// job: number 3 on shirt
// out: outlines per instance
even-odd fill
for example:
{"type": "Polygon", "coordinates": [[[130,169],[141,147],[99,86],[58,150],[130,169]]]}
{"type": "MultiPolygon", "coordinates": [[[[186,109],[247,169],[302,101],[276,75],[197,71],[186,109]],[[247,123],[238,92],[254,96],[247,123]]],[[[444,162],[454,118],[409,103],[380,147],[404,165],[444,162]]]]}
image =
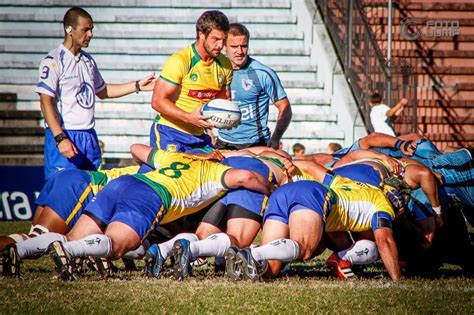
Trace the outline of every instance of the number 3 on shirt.
{"type": "Polygon", "coordinates": [[[42,79],[47,79],[49,75],[49,72],[50,70],[48,66],[44,66],[42,69],[42,75],[39,77],[42,79]]]}

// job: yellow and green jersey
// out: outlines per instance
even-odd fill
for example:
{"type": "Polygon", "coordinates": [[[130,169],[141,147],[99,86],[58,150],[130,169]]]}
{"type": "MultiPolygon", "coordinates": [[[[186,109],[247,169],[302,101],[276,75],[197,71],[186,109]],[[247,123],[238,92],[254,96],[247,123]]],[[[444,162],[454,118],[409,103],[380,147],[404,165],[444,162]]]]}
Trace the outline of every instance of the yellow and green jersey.
{"type": "Polygon", "coordinates": [[[100,190],[102,190],[105,185],[112,180],[117,178],[123,175],[129,175],[136,174],[140,167],[138,166],[128,166],[130,167],[113,168],[109,170],[91,171],[87,171],[89,174],[91,179],[90,183],[93,194],[97,195],[100,190]]]}
{"type": "MultiPolygon", "coordinates": [[[[160,78],[168,82],[180,87],[173,100],[178,108],[186,112],[193,112],[201,103],[205,103],[214,98],[225,86],[230,86],[232,79],[232,65],[228,58],[222,55],[212,59],[208,62],[204,62],[196,50],[195,43],[180,50],[171,56],[165,64],[160,74],[160,78]]],[[[155,121],[159,123],[193,135],[202,135],[203,129],[196,126],[186,124],[165,115],[158,115],[155,121]]]]}
{"type": "Polygon", "coordinates": [[[296,167],[296,169],[293,176],[292,176],[291,180],[294,182],[305,180],[308,180],[315,181],[315,179],[313,176],[299,168],[300,167],[296,167]]]}
{"type": "Polygon", "coordinates": [[[216,200],[223,196],[228,189],[225,185],[224,180],[224,175],[231,167],[188,154],[172,152],[160,150],[153,150],[150,154],[147,164],[155,168],[157,170],[142,174],[132,175],[150,186],[160,197],[163,203],[165,213],[161,222],[163,224],[173,221],[183,216],[191,214],[202,209],[216,200]]]}
{"type": "Polygon", "coordinates": [[[383,191],[370,185],[355,181],[337,175],[333,177],[331,182],[326,184],[335,199],[326,222],[326,232],[343,231],[360,232],[372,229],[372,219],[375,213],[383,212],[389,215],[393,220],[395,217],[395,213],[383,191]]]}

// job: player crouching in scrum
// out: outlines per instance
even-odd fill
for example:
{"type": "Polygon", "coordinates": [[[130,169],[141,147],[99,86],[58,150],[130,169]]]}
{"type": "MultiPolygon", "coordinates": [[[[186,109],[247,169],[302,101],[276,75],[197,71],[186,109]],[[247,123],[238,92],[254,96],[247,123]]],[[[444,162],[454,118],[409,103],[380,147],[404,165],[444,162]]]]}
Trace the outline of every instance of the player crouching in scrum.
{"type": "Polygon", "coordinates": [[[227,254],[227,259],[232,259],[236,263],[226,265],[237,270],[230,270],[227,274],[238,274],[239,270],[247,279],[258,280],[264,274],[268,277],[273,277],[277,275],[283,263],[298,260],[305,261],[323,252],[326,246],[322,242],[323,232],[331,232],[348,231],[361,233],[362,238],[375,239],[376,246],[372,246],[370,255],[374,261],[378,258],[377,249],[388,272],[394,281],[400,280],[400,269],[398,263],[398,255],[396,245],[392,234],[391,223],[397,213],[403,206],[402,197],[396,189],[390,188],[390,202],[380,189],[332,174],[328,172],[322,182],[331,189],[317,182],[303,181],[288,184],[279,188],[270,196],[264,219],[262,246],[254,248],[245,248],[236,253],[229,250],[227,254]]]}

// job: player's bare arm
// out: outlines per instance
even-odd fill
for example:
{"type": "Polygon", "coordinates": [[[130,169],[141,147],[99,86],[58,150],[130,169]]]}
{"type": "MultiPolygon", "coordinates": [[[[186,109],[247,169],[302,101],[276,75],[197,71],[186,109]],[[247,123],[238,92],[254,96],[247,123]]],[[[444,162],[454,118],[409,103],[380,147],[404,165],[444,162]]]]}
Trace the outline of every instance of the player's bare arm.
{"type": "MultiPolygon", "coordinates": [[[[56,109],[56,107],[53,102],[53,98],[51,96],[44,94],[40,94],[40,102],[41,110],[46,121],[54,137],[63,132],[60,123],[56,109]]],[[[78,154],[77,148],[75,146],[69,139],[66,138],[57,144],[58,149],[63,156],[67,158],[72,158],[78,154]]]]}
{"type": "Polygon", "coordinates": [[[334,164],[334,167],[338,167],[353,161],[364,159],[378,159],[384,162],[389,168],[392,173],[396,174],[400,173],[400,164],[393,158],[382,153],[371,150],[356,150],[350,152],[334,164]]]}
{"type": "Polygon", "coordinates": [[[180,87],[164,80],[158,79],[153,91],[152,102],[152,108],[159,113],[168,117],[203,128],[212,128],[212,125],[206,121],[211,117],[203,116],[201,113],[201,109],[202,105],[198,107],[195,111],[189,113],[180,109],[175,105],[174,100],[179,91],[180,87]]]}
{"type": "Polygon", "coordinates": [[[428,199],[435,212],[435,220],[438,227],[441,227],[443,223],[441,212],[438,190],[438,182],[437,178],[433,172],[429,169],[423,165],[412,163],[408,164],[406,169],[404,179],[410,187],[410,188],[415,189],[421,187],[428,199]]]}
{"type": "Polygon", "coordinates": [[[130,94],[134,92],[145,91],[152,91],[156,82],[155,74],[154,72],[146,77],[138,81],[138,87],[137,85],[137,81],[130,82],[121,84],[106,84],[106,87],[96,94],[101,99],[112,98],[116,98],[130,94]]]}
{"type": "Polygon", "coordinates": [[[401,140],[395,137],[388,135],[380,133],[372,133],[367,136],[359,140],[359,144],[361,149],[369,149],[372,147],[397,148],[398,148],[407,156],[412,156],[416,149],[416,143],[412,141],[408,140],[401,140]]]}
{"type": "Polygon", "coordinates": [[[226,172],[224,177],[224,181],[226,186],[231,189],[242,187],[268,195],[276,188],[265,178],[259,174],[255,172],[241,169],[233,168],[226,172]]]}
{"type": "Polygon", "coordinates": [[[398,263],[398,253],[395,241],[393,237],[392,230],[388,228],[377,228],[374,233],[375,237],[375,241],[381,258],[391,278],[395,281],[399,281],[401,277],[399,264],[398,263]]]}
{"type": "Polygon", "coordinates": [[[305,172],[311,175],[317,182],[322,183],[326,174],[328,170],[324,167],[316,162],[315,162],[311,160],[294,160],[293,162],[295,166],[296,166],[305,172]]]}
{"type": "MultiPolygon", "coordinates": [[[[153,150],[153,148],[149,146],[141,144],[134,144],[130,146],[130,151],[135,162],[139,164],[146,164],[152,167],[152,165],[149,165],[148,162],[150,155],[153,150]]],[[[213,160],[220,161],[224,159],[223,154],[218,150],[208,153],[198,153],[188,154],[190,155],[202,158],[203,159],[213,160]]],[[[187,154],[186,152],[181,154],[187,154]]]]}
{"type": "Polygon", "coordinates": [[[270,141],[269,146],[275,149],[278,149],[281,138],[288,127],[290,123],[292,117],[292,113],[291,106],[289,102],[288,98],[284,98],[274,103],[278,110],[278,114],[276,126],[274,131],[272,134],[270,141]]]}

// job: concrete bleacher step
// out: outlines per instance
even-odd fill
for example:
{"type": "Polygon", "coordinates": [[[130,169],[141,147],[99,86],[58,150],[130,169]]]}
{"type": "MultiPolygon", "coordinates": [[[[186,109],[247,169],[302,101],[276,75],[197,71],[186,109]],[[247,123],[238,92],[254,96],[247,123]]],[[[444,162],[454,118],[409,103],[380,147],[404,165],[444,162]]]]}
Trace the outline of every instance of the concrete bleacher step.
{"type": "MultiPolygon", "coordinates": [[[[99,34],[94,34],[94,37],[89,48],[86,50],[92,53],[100,52],[99,48],[104,49],[107,47],[118,50],[125,50],[125,54],[134,52],[138,54],[150,51],[155,54],[157,50],[166,49],[169,47],[184,47],[190,44],[194,41],[194,37],[190,36],[179,38],[160,38],[156,40],[152,40],[139,38],[114,38],[104,37],[99,34]]],[[[260,38],[255,38],[252,32],[252,41],[250,47],[252,55],[255,49],[268,49],[268,47],[275,47],[299,49],[304,49],[304,44],[299,38],[277,38],[271,37],[267,34],[261,33],[260,38]],[[262,37],[266,35],[269,37],[262,37]]],[[[25,43],[23,38],[19,36],[13,36],[16,30],[2,31],[0,27],[0,38],[4,42],[8,40],[9,45],[0,44],[0,51],[23,51],[25,48],[25,43]]],[[[46,37],[29,37],[29,45],[36,47],[36,52],[47,52],[49,47],[53,48],[61,42],[62,37],[58,36],[46,37]]]]}
{"type": "MultiPolygon", "coordinates": [[[[206,1],[164,0],[160,1],[144,0],[113,0],[97,1],[85,0],[80,3],[94,18],[94,39],[87,51],[93,54],[106,81],[110,83],[132,81],[143,77],[154,71],[158,75],[170,54],[195,40],[195,20],[205,9],[214,8],[222,10],[233,21],[243,22],[251,31],[250,55],[276,70],[285,88],[293,110],[293,119],[283,139],[285,147],[297,142],[301,142],[317,151],[324,151],[328,142],[343,141],[346,134],[337,127],[338,115],[332,110],[331,101],[324,90],[325,82],[318,80],[316,63],[311,58],[311,51],[307,43],[307,35],[301,29],[291,0],[228,0],[206,1]]],[[[38,79],[38,65],[48,52],[59,44],[64,34],[61,23],[65,8],[77,3],[71,1],[45,0],[2,0],[0,4],[0,92],[16,93],[16,99],[10,102],[0,101],[0,110],[39,111],[39,96],[33,92],[38,79]]],[[[149,128],[156,114],[151,107],[151,93],[139,93],[117,99],[96,102],[96,129],[100,139],[106,143],[106,157],[128,158],[130,143],[148,143],[149,128]]],[[[40,115],[22,122],[31,130],[14,135],[8,128],[19,124],[20,120],[11,118],[0,121],[7,128],[0,132],[0,141],[6,145],[14,144],[15,136],[20,147],[12,150],[18,154],[23,149],[38,153],[44,140],[44,131],[41,127],[42,119],[40,115]]],[[[270,105],[269,126],[272,130],[276,122],[277,108],[270,105]]]]}
{"type": "Polygon", "coordinates": [[[15,128],[21,128],[38,127],[43,119],[40,111],[36,111],[32,110],[28,111],[6,110],[0,110],[0,128],[6,128],[4,127],[15,128]]]}
{"type": "MultiPolygon", "coordinates": [[[[199,7],[206,8],[210,7],[233,8],[245,7],[246,8],[256,8],[260,7],[275,8],[290,8],[291,3],[290,0],[217,0],[213,1],[201,0],[196,0],[192,2],[184,0],[162,0],[158,1],[154,0],[120,0],[120,2],[108,0],[101,1],[89,0],[82,0],[81,4],[85,6],[89,6],[101,8],[106,8],[120,4],[121,7],[125,7],[166,8],[188,8],[199,7]]],[[[42,6],[45,4],[45,0],[4,0],[2,4],[29,6],[42,6]]],[[[54,7],[69,7],[77,4],[77,1],[71,0],[48,0],[47,4],[54,7]]]]}
{"type": "MultiPolygon", "coordinates": [[[[314,88],[319,89],[323,88],[324,84],[323,82],[316,79],[316,73],[309,71],[303,71],[304,67],[301,65],[296,65],[293,67],[290,65],[285,65],[285,67],[278,67],[289,71],[280,71],[276,70],[282,83],[285,88],[314,88]]],[[[101,70],[101,74],[106,82],[116,83],[119,76],[124,82],[143,78],[154,72],[156,76],[159,76],[161,70],[152,68],[142,67],[148,69],[142,70],[134,70],[128,69],[120,71],[121,70],[109,70],[105,69],[101,70]]],[[[24,85],[34,86],[38,81],[38,69],[20,69],[16,68],[13,74],[8,73],[5,71],[0,71],[0,82],[5,84],[24,85]]],[[[139,67],[141,65],[134,64],[129,66],[139,67]]],[[[31,88],[32,92],[35,88],[31,88]]]]}
{"type": "MultiPolygon", "coordinates": [[[[303,88],[287,88],[286,92],[290,101],[292,104],[313,105],[330,105],[330,100],[321,89],[314,89],[310,90],[303,88]]],[[[30,86],[18,86],[20,85],[13,86],[2,84],[4,85],[0,85],[0,93],[8,91],[18,94],[16,102],[20,104],[22,103],[29,104],[30,108],[24,107],[18,108],[24,110],[30,109],[35,110],[39,110],[39,97],[34,91],[34,87],[30,86]]],[[[117,106],[122,106],[122,104],[142,104],[137,107],[132,109],[134,110],[147,107],[151,109],[151,100],[152,92],[144,92],[137,94],[133,93],[124,97],[107,100],[98,100],[95,108],[100,110],[101,104],[114,103],[121,104],[117,106]]],[[[128,110],[125,106],[124,108],[118,108],[116,109],[126,111],[128,110]]]]}
{"type": "Polygon", "coordinates": [[[10,155],[17,154],[22,154],[41,155],[43,154],[44,146],[43,144],[34,144],[10,145],[2,145],[4,144],[0,145],[0,156],[10,155]]]}

